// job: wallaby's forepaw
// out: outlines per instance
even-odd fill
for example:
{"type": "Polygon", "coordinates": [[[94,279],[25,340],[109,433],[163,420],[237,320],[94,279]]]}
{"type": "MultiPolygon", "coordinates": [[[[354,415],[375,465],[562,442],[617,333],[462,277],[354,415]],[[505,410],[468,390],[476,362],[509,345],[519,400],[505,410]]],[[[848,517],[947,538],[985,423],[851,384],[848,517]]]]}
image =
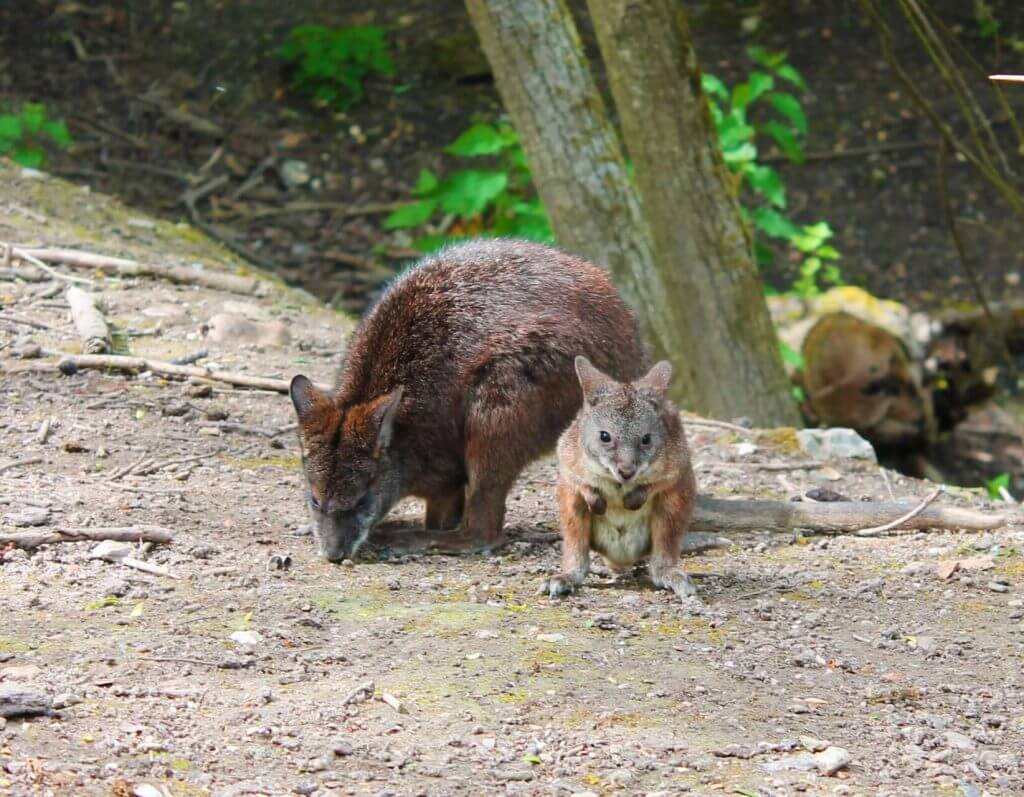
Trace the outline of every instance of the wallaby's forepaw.
{"type": "Polygon", "coordinates": [[[598,490],[588,487],[581,491],[581,496],[592,514],[599,515],[605,515],[607,508],[607,503],[605,498],[598,490]]]}
{"type": "Polygon", "coordinates": [[[635,488],[624,496],[623,501],[624,508],[631,511],[635,511],[641,508],[647,500],[647,494],[648,490],[646,485],[642,485],[635,488]]]}
{"type": "Polygon", "coordinates": [[[550,578],[543,586],[543,591],[547,593],[550,598],[560,598],[571,594],[576,591],[579,585],[574,579],[567,575],[563,574],[559,574],[550,578]]]}

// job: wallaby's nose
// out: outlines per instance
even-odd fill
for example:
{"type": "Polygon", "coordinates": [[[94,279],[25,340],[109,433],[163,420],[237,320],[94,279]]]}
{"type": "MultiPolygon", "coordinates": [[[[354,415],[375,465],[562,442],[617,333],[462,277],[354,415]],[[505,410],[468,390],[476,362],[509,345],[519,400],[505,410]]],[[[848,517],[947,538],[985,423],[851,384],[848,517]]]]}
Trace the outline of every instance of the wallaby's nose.
{"type": "Polygon", "coordinates": [[[624,481],[626,481],[633,477],[636,473],[636,467],[630,464],[617,465],[617,472],[620,478],[624,481]]]}

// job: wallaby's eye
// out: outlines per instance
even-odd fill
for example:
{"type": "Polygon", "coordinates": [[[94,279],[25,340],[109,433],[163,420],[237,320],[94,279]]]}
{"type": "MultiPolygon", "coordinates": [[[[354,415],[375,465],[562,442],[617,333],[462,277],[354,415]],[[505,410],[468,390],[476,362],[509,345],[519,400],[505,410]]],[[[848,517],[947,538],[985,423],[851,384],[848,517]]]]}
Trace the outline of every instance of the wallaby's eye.
{"type": "Polygon", "coordinates": [[[310,504],[313,510],[319,511],[321,508],[321,504],[319,500],[316,496],[310,495],[310,504]]]}
{"type": "Polygon", "coordinates": [[[607,443],[611,442],[611,438],[610,434],[606,431],[601,430],[599,434],[599,438],[603,443],[607,443]]]}
{"type": "Polygon", "coordinates": [[[651,441],[651,434],[645,434],[641,439],[641,444],[646,446],[650,445],[651,441]]]}

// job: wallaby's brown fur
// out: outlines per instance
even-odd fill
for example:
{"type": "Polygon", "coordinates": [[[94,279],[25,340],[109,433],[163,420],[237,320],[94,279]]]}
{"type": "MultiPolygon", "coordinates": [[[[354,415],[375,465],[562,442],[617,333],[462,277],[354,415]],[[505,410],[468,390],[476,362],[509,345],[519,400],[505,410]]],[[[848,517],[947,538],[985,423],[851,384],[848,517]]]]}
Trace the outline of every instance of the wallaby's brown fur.
{"type": "Polygon", "coordinates": [[[334,395],[322,394],[303,375],[293,378],[291,394],[298,416],[304,463],[322,553],[331,561],[351,557],[397,500],[410,495],[427,499],[426,525],[429,530],[454,529],[446,535],[429,535],[449,552],[500,544],[507,492],[524,466],[552,447],[581,404],[582,394],[572,365],[580,353],[617,378],[630,379],[642,372],[647,360],[634,317],[600,268],[550,247],[527,242],[497,239],[463,243],[426,259],[398,279],[363,319],[350,343],[334,395]]]}
{"type": "Polygon", "coordinates": [[[613,570],[623,571],[648,558],[650,576],[657,587],[672,589],[681,598],[696,596],[696,589],[679,564],[682,543],[696,499],[696,484],[683,426],[677,408],[665,396],[672,370],[667,361],[656,364],[646,376],[626,385],[596,370],[585,357],[578,357],[576,365],[584,395],[583,407],[558,442],[559,472],[557,490],[563,545],[563,572],[549,580],[545,588],[551,597],[568,594],[581,585],[589,570],[591,549],[603,555],[613,570]]]}

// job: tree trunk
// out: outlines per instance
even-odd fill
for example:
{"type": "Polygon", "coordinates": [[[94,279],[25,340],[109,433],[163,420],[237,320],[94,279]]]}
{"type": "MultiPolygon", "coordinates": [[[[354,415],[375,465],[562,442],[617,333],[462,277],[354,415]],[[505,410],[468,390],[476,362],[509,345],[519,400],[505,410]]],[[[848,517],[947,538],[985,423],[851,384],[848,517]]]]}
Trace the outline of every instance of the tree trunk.
{"type": "Polygon", "coordinates": [[[679,0],[587,0],[621,122],[624,140],[634,165],[643,212],[651,230],[661,286],[674,298],[672,324],[689,344],[684,354],[697,390],[694,396],[696,406],[715,407],[724,415],[749,415],[759,422],[797,422],[774,331],[753,257],[750,237],[740,215],[738,200],[732,191],[705,96],[690,30],[679,0]]]}
{"type": "MultiPolygon", "coordinates": [[[[694,218],[688,211],[679,221],[697,226],[702,236],[739,234],[746,272],[735,266],[736,244],[663,249],[662,268],[656,263],[654,241],[625,168],[623,153],[585,57],[576,27],[564,0],[466,0],[469,13],[494,72],[497,87],[521,137],[537,186],[561,246],[607,268],[627,301],[636,309],[657,356],[674,364],[673,397],[689,409],[717,417],[748,416],[760,425],[797,422],[757,279],[737,280],[751,269],[749,246],[737,217],[731,220],[694,218]],[[729,267],[725,279],[687,279],[681,263],[704,272],[729,267]],[[714,262],[704,263],[697,258],[717,254],[714,262]],[[757,346],[750,342],[756,337],[764,338],[757,346]]],[[[717,209],[737,214],[735,203],[721,187],[717,209]]],[[[667,177],[678,185],[693,176],[694,169],[676,163],[679,173],[667,177]]],[[[705,186],[698,199],[702,204],[717,195],[705,186]]],[[[710,138],[700,143],[713,153],[710,138]]]]}

